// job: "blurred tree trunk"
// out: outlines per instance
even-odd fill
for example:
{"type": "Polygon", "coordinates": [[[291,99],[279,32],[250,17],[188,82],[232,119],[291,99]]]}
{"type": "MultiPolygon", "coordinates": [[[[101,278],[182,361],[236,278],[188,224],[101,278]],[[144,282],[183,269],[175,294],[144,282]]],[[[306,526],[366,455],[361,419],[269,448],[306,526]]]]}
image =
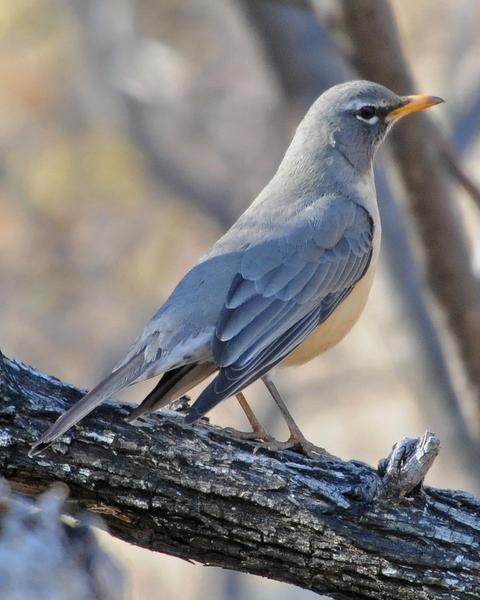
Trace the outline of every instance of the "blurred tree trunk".
{"type": "MultiPolygon", "coordinates": [[[[477,400],[480,407],[480,353],[477,348],[480,337],[480,289],[471,267],[471,253],[461,221],[459,211],[455,206],[451,191],[451,185],[442,154],[441,136],[426,115],[417,115],[393,131],[390,140],[393,159],[405,189],[405,195],[421,238],[426,262],[426,273],[433,294],[447,316],[451,331],[454,336],[470,380],[475,389],[477,400]]],[[[389,3],[372,0],[360,0],[353,2],[342,0],[343,14],[343,29],[347,38],[345,44],[351,60],[361,76],[381,83],[401,94],[414,93],[416,87],[402,51],[393,14],[389,3]]]]}

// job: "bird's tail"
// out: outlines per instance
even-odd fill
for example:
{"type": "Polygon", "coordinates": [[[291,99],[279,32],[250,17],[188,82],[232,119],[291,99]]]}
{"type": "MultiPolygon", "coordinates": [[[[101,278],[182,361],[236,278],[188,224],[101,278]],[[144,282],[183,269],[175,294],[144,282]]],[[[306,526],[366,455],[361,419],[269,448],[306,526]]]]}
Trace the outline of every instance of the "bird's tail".
{"type": "Polygon", "coordinates": [[[135,356],[127,363],[114,371],[81,399],[57,420],[33,446],[30,450],[29,455],[34,456],[48,447],[58,438],[92,411],[103,402],[110,398],[111,396],[134,381],[141,375],[145,368],[145,363],[143,351],[135,356]]]}
{"type": "Polygon", "coordinates": [[[160,409],[187,392],[196,385],[208,377],[217,370],[217,366],[212,363],[194,363],[179,367],[165,372],[156,386],[147,396],[143,401],[126,419],[127,422],[132,422],[142,415],[149,414],[160,409]]]}

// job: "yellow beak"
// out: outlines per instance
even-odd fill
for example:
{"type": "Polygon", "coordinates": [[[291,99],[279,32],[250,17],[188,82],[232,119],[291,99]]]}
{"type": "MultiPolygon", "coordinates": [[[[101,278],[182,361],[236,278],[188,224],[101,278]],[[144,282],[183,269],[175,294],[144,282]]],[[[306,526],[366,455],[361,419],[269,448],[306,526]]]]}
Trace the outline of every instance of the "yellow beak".
{"type": "Polygon", "coordinates": [[[435,96],[423,95],[412,95],[403,97],[403,103],[398,107],[388,113],[385,119],[388,122],[411,113],[417,112],[438,104],[439,104],[445,101],[443,99],[435,96]]]}

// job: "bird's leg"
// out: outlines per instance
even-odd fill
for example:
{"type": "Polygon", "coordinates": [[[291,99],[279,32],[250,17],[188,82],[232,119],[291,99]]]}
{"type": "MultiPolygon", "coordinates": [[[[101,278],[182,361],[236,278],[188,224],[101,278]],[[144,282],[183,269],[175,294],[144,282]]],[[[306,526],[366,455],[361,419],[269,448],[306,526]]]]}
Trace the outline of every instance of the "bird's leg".
{"type": "Polygon", "coordinates": [[[252,428],[252,432],[244,432],[231,428],[227,428],[225,431],[237,438],[247,440],[269,441],[273,439],[265,430],[259,421],[251,408],[242,392],[237,392],[236,397],[250,424],[252,428]]]}
{"type": "Polygon", "coordinates": [[[277,451],[290,448],[294,448],[299,450],[309,457],[314,457],[320,455],[330,455],[325,449],[318,447],[306,439],[300,430],[298,426],[289,412],[278,390],[272,380],[267,375],[263,375],[262,380],[267,388],[282,414],[286,422],[290,432],[290,436],[288,440],[284,442],[274,440],[259,444],[258,449],[264,448],[268,450],[277,451]]]}

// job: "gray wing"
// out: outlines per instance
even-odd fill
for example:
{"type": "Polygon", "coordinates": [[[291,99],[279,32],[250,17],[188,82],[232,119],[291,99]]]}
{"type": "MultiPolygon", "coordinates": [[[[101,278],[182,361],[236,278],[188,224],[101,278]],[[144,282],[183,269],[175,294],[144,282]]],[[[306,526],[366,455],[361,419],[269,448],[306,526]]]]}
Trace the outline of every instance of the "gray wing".
{"type": "Polygon", "coordinates": [[[373,221],[366,210],[350,201],[336,199],[327,205],[317,218],[305,218],[291,226],[287,240],[280,238],[266,241],[248,249],[242,260],[239,273],[235,276],[216,327],[213,349],[213,356],[220,369],[218,375],[202,393],[186,418],[191,422],[203,415],[221,400],[236,393],[264,374],[291,352],[321,323],[326,319],[366,272],[372,255],[373,221]]]}

